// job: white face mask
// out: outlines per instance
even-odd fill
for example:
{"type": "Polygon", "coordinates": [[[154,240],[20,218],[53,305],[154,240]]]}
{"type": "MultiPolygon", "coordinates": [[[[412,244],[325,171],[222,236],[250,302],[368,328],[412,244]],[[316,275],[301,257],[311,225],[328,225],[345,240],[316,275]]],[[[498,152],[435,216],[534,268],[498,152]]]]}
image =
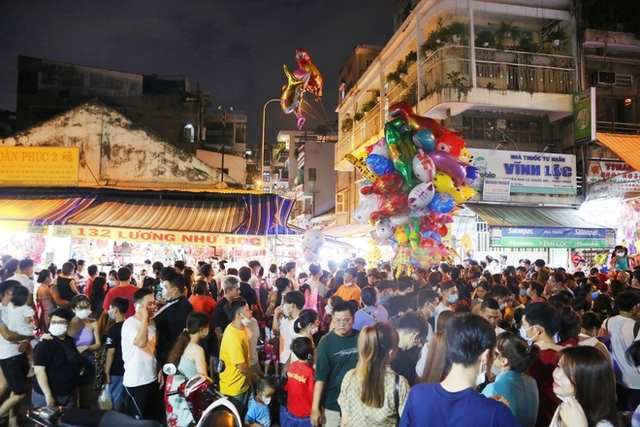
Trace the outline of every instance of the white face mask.
{"type": "Polygon", "coordinates": [[[472,282],[471,285],[474,289],[477,288],[478,284],[478,282],[472,282]]]}
{"type": "Polygon", "coordinates": [[[318,328],[319,327],[315,326],[313,327],[312,327],[310,331],[311,335],[313,335],[317,333],[318,332],[318,328]]]}
{"type": "Polygon", "coordinates": [[[168,294],[168,291],[163,286],[162,291],[162,298],[166,300],[169,300],[170,298],[168,294]]]}
{"type": "Polygon", "coordinates": [[[560,396],[556,394],[557,398],[563,402],[567,402],[571,400],[572,396],[560,396]]]}
{"type": "Polygon", "coordinates": [[[91,310],[87,309],[81,309],[83,310],[76,311],[75,314],[79,319],[84,320],[88,318],[91,313],[91,310]]]}
{"type": "Polygon", "coordinates": [[[283,310],[284,315],[288,317],[290,315],[291,311],[289,305],[283,305],[282,308],[282,312],[283,310]]]}
{"type": "Polygon", "coordinates": [[[501,310],[501,311],[505,309],[507,306],[507,304],[505,303],[503,303],[499,305],[499,310],[501,310]]]}
{"type": "Polygon", "coordinates": [[[271,397],[267,397],[261,396],[261,399],[264,404],[264,405],[268,406],[270,403],[272,399],[271,397]]]}
{"type": "Polygon", "coordinates": [[[624,257],[624,252],[618,252],[615,254],[619,257],[624,257]]]}
{"type": "Polygon", "coordinates": [[[486,369],[484,365],[484,361],[481,361],[480,368],[480,369],[477,375],[475,385],[478,386],[484,383],[486,379],[486,369]]]}
{"type": "Polygon", "coordinates": [[[332,315],[332,307],[329,305],[328,304],[325,308],[325,313],[328,315],[332,315]]]}
{"type": "Polygon", "coordinates": [[[66,325],[55,324],[51,324],[49,328],[49,332],[54,336],[60,336],[66,333],[67,329],[68,326],[66,325]]]}
{"type": "Polygon", "coordinates": [[[244,326],[246,327],[250,325],[251,324],[251,320],[245,317],[242,317],[241,321],[243,325],[244,326]]]}

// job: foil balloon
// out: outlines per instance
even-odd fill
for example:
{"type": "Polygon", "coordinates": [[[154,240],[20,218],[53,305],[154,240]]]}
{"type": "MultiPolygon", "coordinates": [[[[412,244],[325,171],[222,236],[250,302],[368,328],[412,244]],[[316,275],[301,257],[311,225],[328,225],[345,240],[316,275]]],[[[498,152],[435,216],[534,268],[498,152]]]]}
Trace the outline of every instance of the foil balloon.
{"type": "Polygon", "coordinates": [[[289,71],[288,67],[284,64],[283,68],[287,79],[287,84],[283,86],[280,101],[280,105],[284,113],[287,114],[295,113],[298,118],[298,127],[300,130],[305,120],[306,120],[302,114],[301,103],[304,91],[304,87],[307,83],[310,77],[307,75],[302,78],[297,78],[293,73],[289,71]]]}
{"type": "Polygon", "coordinates": [[[466,175],[464,180],[464,184],[466,185],[470,185],[474,182],[480,177],[480,173],[477,167],[469,165],[467,165],[466,168],[466,175]]]}
{"type": "Polygon", "coordinates": [[[390,239],[394,235],[396,227],[391,223],[390,219],[386,218],[382,218],[376,222],[376,232],[378,237],[383,240],[390,239]]]}
{"type": "Polygon", "coordinates": [[[433,180],[433,184],[435,189],[438,193],[448,193],[452,191],[455,187],[452,178],[446,174],[442,172],[437,172],[433,180]]]}
{"type": "MultiPolygon", "coordinates": [[[[413,131],[418,131],[422,129],[427,129],[431,131],[436,139],[440,138],[445,132],[449,132],[439,124],[436,120],[418,115],[414,113],[413,108],[408,102],[402,101],[389,107],[389,114],[393,117],[404,117],[413,131]]],[[[458,135],[455,132],[454,135],[458,135]]]]}
{"type": "Polygon", "coordinates": [[[364,197],[362,201],[358,207],[353,214],[355,222],[359,224],[366,224],[370,219],[372,214],[378,210],[378,203],[377,196],[370,196],[368,197],[364,197]]]}
{"type": "Polygon", "coordinates": [[[375,154],[380,155],[388,159],[389,159],[389,154],[386,139],[383,137],[375,143],[364,148],[367,154],[368,155],[375,154]]]}
{"type": "Polygon", "coordinates": [[[411,140],[411,135],[406,122],[403,118],[397,118],[385,124],[385,137],[389,153],[389,157],[392,162],[394,167],[400,174],[409,187],[412,183],[412,162],[415,151],[415,146],[411,140]]]}
{"type": "Polygon", "coordinates": [[[414,157],[412,163],[412,167],[414,175],[422,182],[428,182],[432,181],[436,172],[436,167],[434,163],[430,157],[426,154],[424,150],[419,149],[417,154],[414,157]]]}
{"type": "Polygon", "coordinates": [[[446,152],[437,150],[428,154],[433,161],[438,171],[443,172],[450,176],[453,180],[456,187],[462,185],[466,176],[466,165],[460,162],[453,156],[446,152]]]}
{"type": "Polygon", "coordinates": [[[308,52],[303,48],[297,48],[295,51],[296,60],[300,69],[305,71],[309,75],[308,82],[305,89],[315,95],[315,100],[319,101],[322,96],[323,82],[323,77],[311,59],[308,52]]]}
{"type": "Polygon", "coordinates": [[[457,159],[461,155],[462,151],[465,147],[465,142],[453,133],[449,131],[445,131],[436,141],[436,150],[447,152],[457,159]]]}
{"type": "Polygon", "coordinates": [[[456,203],[454,199],[450,194],[444,193],[437,193],[429,205],[429,208],[433,211],[441,213],[447,213],[452,211],[455,207],[456,203]]]}
{"type": "Polygon", "coordinates": [[[372,194],[383,195],[387,195],[398,192],[402,189],[403,185],[402,179],[398,174],[394,173],[389,173],[380,177],[380,179],[367,186],[363,186],[360,190],[361,194],[368,195],[372,194]]]}
{"type": "Polygon", "coordinates": [[[373,212],[370,218],[377,221],[381,216],[386,217],[390,217],[398,214],[404,211],[407,207],[407,202],[408,196],[404,193],[399,192],[389,196],[388,198],[384,199],[377,212],[373,212]]]}
{"type": "Polygon", "coordinates": [[[302,240],[302,245],[306,248],[314,250],[318,249],[324,245],[325,241],[323,231],[324,227],[318,229],[308,228],[303,235],[302,240]]]}
{"type": "Polygon", "coordinates": [[[477,193],[474,189],[466,185],[461,186],[463,187],[459,187],[464,197],[464,200],[467,201],[473,198],[477,193]]]}
{"type": "Polygon", "coordinates": [[[393,165],[389,159],[381,155],[377,154],[370,154],[366,157],[365,161],[367,168],[372,172],[378,175],[383,175],[394,171],[393,165]]]}
{"type": "Polygon", "coordinates": [[[459,204],[463,203],[467,200],[464,193],[462,189],[462,187],[455,187],[449,191],[448,192],[454,199],[457,204],[459,204]]]}
{"type": "Polygon", "coordinates": [[[419,209],[427,207],[433,198],[435,194],[435,188],[433,183],[424,183],[424,182],[417,185],[409,192],[408,199],[408,205],[410,209],[417,208],[419,209]]]}
{"type": "Polygon", "coordinates": [[[395,215],[390,217],[389,219],[392,225],[395,226],[401,225],[407,223],[409,220],[409,216],[405,213],[400,213],[402,214],[395,215]]]}
{"type": "Polygon", "coordinates": [[[433,132],[427,129],[421,129],[414,134],[412,139],[414,144],[419,148],[423,149],[427,152],[433,151],[436,147],[436,140],[433,134],[433,132]]]}
{"type": "Polygon", "coordinates": [[[367,168],[365,159],[362,157],[356,157],[352,154],[348,154],[344,156],[346,160],[357,168],[360,172],[364,178],[372,182],[374,182],[380,179],[380,177],[371,171],[367,168]]]}

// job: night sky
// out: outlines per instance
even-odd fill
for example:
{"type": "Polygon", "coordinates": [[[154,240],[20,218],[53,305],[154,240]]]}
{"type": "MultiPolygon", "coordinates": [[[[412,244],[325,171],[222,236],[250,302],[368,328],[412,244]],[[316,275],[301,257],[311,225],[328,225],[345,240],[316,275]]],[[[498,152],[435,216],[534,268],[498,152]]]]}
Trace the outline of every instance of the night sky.
{"type": "MultiPolygon", "coordinates": [[[[18,54],[142,74],[187,75],[193,90],[198,86],[211,93],[214,110],[218,105],[246,111],[248,115],[248,135],[250,143],[260,144],[262,106],[269,99],[279,97],[281,88],[286,81],[282,68],[285,63],[293,70],[296,66],[294,51],[296,47],[305,47],[325,78],[322,105],[314,103],[312,93],[305,96],[314,108],[305,128],[316,129],[312,117],[336,119],[335,109],[337,102],[337,74],[353,48],[359,44],[385,45],[393,33],[393,8],[396,0],[238,0],[180,1],[176,0],[118,1],[67,1],[29,0],[16,2],[0,0],[0,108],[15,111],[18,54]]],[[[295,115],[285,115],[275,101],[267,107],[267,143],[280,129],[295,130],[295,115]]]]}

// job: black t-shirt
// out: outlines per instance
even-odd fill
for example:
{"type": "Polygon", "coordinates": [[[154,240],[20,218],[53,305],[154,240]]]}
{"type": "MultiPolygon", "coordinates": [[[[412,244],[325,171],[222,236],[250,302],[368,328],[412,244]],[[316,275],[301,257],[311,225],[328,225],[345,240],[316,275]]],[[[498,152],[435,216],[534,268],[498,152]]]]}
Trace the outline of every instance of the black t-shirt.
{"type": "Polygon", "coordinates": [[[244,298],[247,302],[247,304],[251,307],[258,304],[257,297],[255,290],[247,283],[242,283],[241,281],[240,286],[240,296],[244,298]]]}
{"type": "Polygon", "coordinates": [[[229,317],[227,313],[226,306],[229,303],[226,297],[222,297],[218,302],[214,310],[212,321],[210,327],[210,332],[208,337],[207,352],[210,356],[218,357],[219,355],[218,341],[215,332],[215,328],[219,328],[223,332],[230,322],[229,317]]]}
{"type": "Polygon", "coordinates": [[[415,383],[417,375],[415,371],[417,361],[411,358],[409,354],[400,348],[398,348],[397,353],[390,366],[397,374],[401,375],[406,378],[410,386],[413,386],[415,383]]]}
{"type": "MultiPolygon", "coordinates": [[[[63,341],[56,337],[50,340],[43,340],[34,348],[34,366],[44,366],[48,379],[49,386],[54,396],[66,396],[72,393],[76,386],[76,384],[83,366],[83,360],[72,339],[68,335],[63,341]]],[[[34,380],[34,390],[40,394],[44,394],[38,382],[34,380]]]]}
{"type": "Polygon", "coordinates": [[[115,352],[109,375],[120,376],[124,376],[124,368],[122,356],[121,339],[121,333],[122,327],[124,322],[119,322],[110,327],[107,333],[106,343],[107,349],[114,349],[115,352]]]}
{"type": "Polygon", "coordinates": [[[358,272],[356,278],[356,283],[361,289],[369,285],[367,276],[366,272],[358,272]]]}
{"type": "Polygon", "coordinates": [[[186,326],[186,321],[188,316],[193,310],[193,306],[183,295],[178,298],[170,301],[154,316],[157,332],[157,339],[156,354],[158,361],[158,366],[163,366],[166,362],[169,356],[170,352],[178,337],[186,326]]]}

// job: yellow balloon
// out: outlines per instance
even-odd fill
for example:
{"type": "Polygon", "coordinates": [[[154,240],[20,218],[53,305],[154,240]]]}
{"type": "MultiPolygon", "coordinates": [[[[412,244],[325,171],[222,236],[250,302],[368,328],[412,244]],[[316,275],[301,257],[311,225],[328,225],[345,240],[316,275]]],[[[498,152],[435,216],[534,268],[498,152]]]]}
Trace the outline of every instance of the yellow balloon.
{"type": "Polygon", "coordinates": [[[455,187],[447,194],[450,194],[454,199],[457,204],[463,203],[467,200],[465,196],[461,187],[455,187]]]}
{"type": "Polygon", "coordinates": [[[464,185],[460,187],[465,199],[465,201],[467,201],[474,197],[477,193],[474,189],[466,185],[464,185]]]}
{"type": "Polygon", "coordinates": [[[443,193],[450,193],[454,188],[454,183],[452,178],[448,175],[442,172],[437,172],[433,180],[433,182],[436,192],[443,193]]]}

